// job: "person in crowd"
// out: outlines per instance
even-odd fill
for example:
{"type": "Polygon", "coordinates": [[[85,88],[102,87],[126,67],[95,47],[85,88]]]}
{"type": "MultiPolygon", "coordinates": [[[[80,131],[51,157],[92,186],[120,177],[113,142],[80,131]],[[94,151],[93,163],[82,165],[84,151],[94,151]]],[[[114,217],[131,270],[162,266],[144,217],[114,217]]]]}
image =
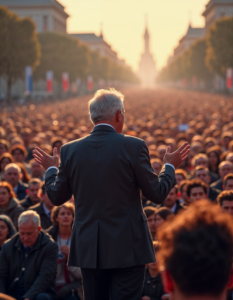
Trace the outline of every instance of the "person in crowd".
{"type": "Polygon", "coordinates": [[[188,180],[184,180],[180,182],[179,187],[179,194],[181,206],[183,207],[187,206],[188,202],[187,197],[187,183],[190,181],[188,180]]]}
{"type": "Polygon", "coordinates": [[[215,182],[211,184],[211,188],[212,187],[219,190],[223,191],[223,183],[224,177],[228,174],[233,172],[233,164],[231,162],[227,161],[224,161],[220,163],[219,167],[219,171],[220,179],[215,182]]]}
{"type": "Polygon", "coordinates": [[[172,188],[167,197],[163,203],[160,207],[165,207],[169,209],[173,214],[177,214],[179,211],[183,209],[184,208],[180,205],[180,201],[178,199],[178,195],[177,197],[178,191],[178,187],[176,184],[176,186],[172,188]]]}
{"type": "Polygon", "coordinates": [[[214,188],[210,186],[209,187],[210,181],[211,179],[209,175],[208,168],[207,168],[203,166],[197,166],[194,170],[194,177],[195,179],[199,179],[203,181],[208,187],[207,194],[209,199],[214,202],[217,198],[221,191],[214,188]]]}
{"type": "Polygon", "coordinates": [[[229,162],[233,163],[233,152],[229,152],[226,157],[226,161],[231,161],[229,162]]]}
{"type": "Polygon", "coordinates": [[[155,217],[155,221],[156,233],[160,225],[164,223],[167,219],[168,217],[173,215],[173,213],[169,209],[165,207],[163,207],[159,208],[156,212],[155,217]]]}
{"type": "Polygon", "coordinates": [[[4,170],[6,166],[7,165],[11,163],[14,163],[14,159],[12,155],[9,153],[5,153],[0,156],[0,180],[5,180],[4,174],[4,170]]]}
{"type": "Polygon", "coordinates": [[[231,142],[232,138],[232,133],[229,131],[225,131],[227,132],[223,132],[221,136],[221,144],[224,152],[228,151],[229,147],[229,143],[231,142]]]}
{"type": "Polygon", "coordinates": [[[162,277],[165,291],[170,294],[172,300],[192,300],[196,299],[201,300],[221,300],[226,299],[228,289],[232,287],[233,283],[233,272],[232,268],[233,252],[233,233],[232,220],[231,216],[220,211],[218,207],[207,200],[203,200],[192,204],[185,212],[176,216],[174,220],[167,221],[160,229],[158,233],[158,241],[160,242],[159,259],[160,270],[162,270],[162,277]]]}
{"type": "Polygon", "coordinates": [[[151,164],[156,174],[160,174],[163,164],[163,162],[158,158],[155,158],[151,159],[151,164]]]}
{"type": "Polygon", "coordinates": [[[58,257],[57,274],[55,282],[56,283],[57,295],[58,299],[68,300],[72,299],[74,300],[78,300],[82,293],[81,274],[81,269],[77,267],[73,267],[67,266],[67,261],[70,249],[71,236],[74,219],[75,209],[73,204],[69,203],[66,203],[62,205],[53,208],[51,217],[53,225],[46,230],[52,237],[58,246],[58,257]]]}
{"type": "Polygon", "coordinates": [[[41,180],[42,181],[44,181],[44,175],[45,171],[42,166],[33,159],[29,162],[31,174],[32,178],[37,178],[41,180]]]}
{"type": "Polygon", "coordinates": [[[177,169],[176,171],[175,169],[175,173],[177,185],[179,185],[181,181],[182,181],[187,179],[187,172],[185,170],[181,169],[177,169]]]}
{"type": "Polygon", "coordinates": [[[22,200],[26,197],[27,193],[28,185],[23,183],[22,184],[21,178],[22,176],[20,167],[16,164],[15,163],[11,163],[7,165],[4,170],[4,175],[5,179],[12,187],[16,195],[18,200],[22,200]]]}
{"type": "Polygon", "coordinates": [[[30,128],[22,128],[20,132],[21,133],[21,137],[24,143],[24,145],[27,150],[29,149],[30,141],[32,137],[32,132],[30,128]]]}
{"type": "Polygon", "coordinates": [[[229,191],[224,191],[220,193],[217,199],[218,204],[219,204],[223,211],[224,211],[228,213],[233,216],[233,191],[231,190],[227,190],[229,191]]]}
{"type": "Polygon", "coordinates": [[[209,196],[207,196],[208,187],[202,180],[198,179],[192,179],[194,180],[190,180],[187,185],[187,195],[188,205],[190,205],[192,203],[201,199],[205,199],[209,196]]]}
{"type": "MultiPolygon", "coordinates": [[[[40,215],[41,225],[42,229],[46,230],[47,229],[52,226],[51,216],[51,212],[54,206],[48,197],[47,193],[45,189],[45,184],[44,181],[41,185],[41,202],[29,208],[32,210],[36,212],[40,215]]],[[[36,180],[35,178],[34,180],[36,180]]]]}
{"type": "Polygon", "coordinates": [[[0,251],[1,253],[1,249],[4,242],[12,237],[16,232],[16,230],[13,224],[11,218],[6,215],[0,215],[0,251]]]}
{"type": "Polygon", "coordinates": [[[230,173],[226,175],[223,180],[223,189],[227,191],[229,190],[233,190],[233,173],[230,173]]]}
{"type": "Polygon", "coordinates": [[[19,201],[16,199],[15,194],[13,190],[11,185],[7,182],[3,181],[5,182],[0,182],[0,215],[4,214],[9,216],[11,219],[15,227],[17,227],[18,218],[20,215],[24,210],[19,201]]]}
{"type": "MultiPolygon", "coordinates": [[[[142,300],[160,300],[165,293],[164,291],[162,282],[161,277],[159,273],[159,270],[157,261],[155,262],[147,264],[147,268],[145,272],[145,282],[143,287],[142,296],[142,300]]],[[[156,258],[159,248],[159,244],[156,240],[153,243],[155,254],[155,258],[156,258]]]]}
{"type": "Polygon", "coordinates": [[[25,198],[25,199],[20,201],[21,206],[26,210],[37,204],[41,202],[40,194],[41,188],[40,190],[41,184],[41,183],[40,179],[34,178],[30,180],[28,184],[28,194],[25,198]]]}
{"type": "Polygon", "coordinates": [[[146,214],[148,224],[153,241],[154,239],[155,241],[156,236],[156,232],[155,219],[156,211],[157,211],[155,207],[149,206],[148,206],[144,208],[145,216],[146,214]]]}
{"type": "Polygon", "coordinates": [[[30,169],[29,165],[25,162],[25,160],[27,156],[27,152],[26,148],[22,145],[21,144],[17,144],[15,145],[10,149],[10,153],[14,158],[15,162],[18,162],[24,164],[28,172],[30,173],[30,169]]]}
{"type": "Polygon", "coordinates": [[[218,147],[214,146],[210,148],[206,151],[209,161],[209,171],[213,173],[218,177],[219,177],[219,171],[218,167],[220,163],[220,156],[218,151],[218,147]]]}
{"type": "Polygon", "coordinates": [[[58,248],[56,243],[51,238],[51,237],[41,230],[39,215],[35,212],[28,210],[20,215],[18,222],[19,232],[12,238],[3,244],[0,256],[0,292],[13,297],[18,300],[24,299],[45,300],[55,300],[56,296],[55,281],[57,269],[57,262],[58,248]]]}
{"type": "Polygon", "coordinates": [[[16,164],[20,167],[21,171],[21,181],[26,184],[28,184],[28,183],[31,178],[31,177],[26,168],[24,164],[17,162],[16,164]]]}
{"type": "Polygon", "coordinates": [[[9,143],[5,140],[4,139],[0,139],[0,158],[2,154],[3,156],[3,154],[8,152],[9,148],[9,143]]]}

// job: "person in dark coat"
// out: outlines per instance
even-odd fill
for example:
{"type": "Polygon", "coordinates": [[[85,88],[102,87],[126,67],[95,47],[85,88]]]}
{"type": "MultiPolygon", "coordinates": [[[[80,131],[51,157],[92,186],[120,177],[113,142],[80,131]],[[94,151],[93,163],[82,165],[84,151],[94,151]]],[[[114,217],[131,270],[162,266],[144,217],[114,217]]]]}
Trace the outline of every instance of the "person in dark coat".
{"type": "Polygon", "coordinates": [[[12,237],[16,232],[16,230],[10,218],[6,215],[0,215],[0,252],[2,247],[2,246],[4,242],[12,237]]]}
{"type": "Polygon", "coordinates": [[[41,231],[39,215],[35,212],[29,210],[21,214],[19,221],[19,229],[20,233],[16,234],[13,238],[4,243],[0,255],[0,293],[4,293],[17,299],[18,300],[24,299],[37,300],[52,300],[56,298],[55,282],[57,267],[57,260],[58,250],[57,245],[46,232],[41,231]],[[30,231],[30,235],[26,234],[30,231]]]}
{"type": "Polygon", "coordinates": [[[48,197],[47,193],[45,189],[45,183],[43,182],[41,186],[41,203],[39,203],[31,207],[30,209],[37,212],[40,216],[41,224],[42,229],[46,230],[47,229],[53,225],[53,224],[51,220],[51,212],[54,206],[48,197]]]}
{"type": "MultiPolygon", "coordinates": [[[[145,274],[145,280],[142,295],[142,300],[149,300],[147,299],[154,300],[161,300],[162,297],[165,293],[163,287],[162,281],[160,276],[158,267],[157,262],[155,262],[148,264],[147,267],[145,274]]],[[[155,258],[156,256],[156,252],[157,252],[159,248],[159,244],[156,240],[153,243],[155,251],[155,258]]]]}
{"type": "Polygon", "coordinates": [[[7,165],[4,170],[4,176],[6,181],[11,184],[16,195],[18,200],[22,200],[26,197],[27,193],[28,185],[20,181],[21,175],[21,171],[20,167],[16,164],[15,163],[11,163],[7,165]]]}
{"type": "Polygon", "coordinates": [[[187,157],[189,150],[188,143],[184,143],[176,152],[170,153],[172,148],[168,147],[164,158],[164,167],[159,175],[155,174],[150,162],[148,148],[143,140],[121,134],[124,123],[124,114],[123,95],[115,90],[99,90],[89,104],[91,119],[95,126],[92,132],[86,137],[61,146],[60,159],[56,148],[51,157],[38,147],[33,151],[35,160],[41,164],[46,171],[45,181],[47,194],[54,205],[62,205],[74,195],[75,203],[75,218],[72,235],[68,265],[81,267],[85,296],[85,300],[102,299],[107,298],[110,293],[114,299],[140,299],[144,278],[145,264],[155,260],[152,241],[147,222],[147,218],[143,212],[140,195],[140,189],[145,197],[158,204],[162,203],[171,189],[175,184],[175,170],[187,157]]]}
{"type": "Polygon", "coordinates": [[[46,232],[50,234],[54,240],[58,245],[58,257],[57,276],[55,281],[57,290],[57,295],[58,299],[67,300],[72,296],[72,300],[82,299],[83,292],[82,290],[81,273],[81,269],[77,267],[73,267],[67,266],[67,262],[70,246],[72,227],[74,219],[75,209],[73,203],[66,203],[61,206],[53,208],[51,216],[52,222],[54,225],[47,229],[46,232]]]}
{"type": "Polygon", "coordinates": [[[28,184],[29,188],[28,189],[28,194],[25,198],[25,199],[20,201],[21,206],[26,210],[35,205],[41,202],[40,195],[39,195],[41,184],[41,180],[36,178],[34,180],[34,178],[30,180],[28,184]]]}
{"type": "Polygon", "coordinates": [[[177,214],[179,211],[183,209],[184,208],[180,205],[180,201],[177,199],[178,187],[179,186],[174,186],[176,187],[173,187],[165,200],[158,208],[163,207],[165,207],[169,209],[173,214],[177,214]]]}
{"type": "Polygon", "coordinates": [[[230,162],[228,161],[224,161],[220,163],[219,167],[219,171],[220,179],[210,185],[211,187],[219,190],[222,191],[224,190],[223,185],[223,183],[224,177],[228,174],[233,172],[233,164],[230,162]]]}
{"type": "Polygon", "coordinates": [[[0,215],[4,214],[10,217],[15,227],[17,228],[18,224],[18,218],[20,215],[24,210],[20,204],[20,202],[15,198],[15,194],[10,184],[9,183],[4,181],[5,182],[0,182],[0,215]]]}

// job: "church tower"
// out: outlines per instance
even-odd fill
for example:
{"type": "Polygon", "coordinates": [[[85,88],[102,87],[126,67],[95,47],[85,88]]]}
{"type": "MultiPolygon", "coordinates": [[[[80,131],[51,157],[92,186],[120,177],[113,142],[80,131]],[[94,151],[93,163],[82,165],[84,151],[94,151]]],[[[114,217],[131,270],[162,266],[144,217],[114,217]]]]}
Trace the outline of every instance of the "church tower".
{"type": "Polygon", "coordinates": [[[146,21],[144,36],[144,52],[141,56],[140,63],[139,61],[139,66],[138,75],[140,79],[143,86],[154,86],[157,72],[156,71],[156,67],[155,62],[153,56],[150,51],[150,37],[148,29],[147,22],[146,21]]]}

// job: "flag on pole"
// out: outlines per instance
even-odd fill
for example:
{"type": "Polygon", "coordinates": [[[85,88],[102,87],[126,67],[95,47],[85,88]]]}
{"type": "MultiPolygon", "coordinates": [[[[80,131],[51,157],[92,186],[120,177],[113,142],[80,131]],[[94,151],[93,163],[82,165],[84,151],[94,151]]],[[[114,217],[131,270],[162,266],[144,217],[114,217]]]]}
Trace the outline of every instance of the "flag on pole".
{"type": "Polygon", "coordinates": [[[47,71],[46,74],[46,80],[47,92],[52,93],[53,91],[53,71],[47,71]]]}
{"type": "Polygon", "coordinates": [[[62,75],[62,80],[63,90],[64,92],[68,92],[69,90],[69,74],[66,72],[65,71],[62,75]]]}
{"type": "Polygon", "coordinates": [[[92,76],[88,76],[87,81],[87,87],[89,91],[92,91],[93,89],[93,77],[92,76]]]}
{"type": "Polygon", "coordinates": [[[227,78],[226,82],[228,90],[229,89],[231,89],[233,85],[233,70],[232,68],[228,68],[226,72],[227,78]]]}
{"type": "Polygon", "coordinates": [[[25,89],[26,93],[31,93],[32,91],[32,68],[31,66],[27,66],[25,69],[25,89]]]}

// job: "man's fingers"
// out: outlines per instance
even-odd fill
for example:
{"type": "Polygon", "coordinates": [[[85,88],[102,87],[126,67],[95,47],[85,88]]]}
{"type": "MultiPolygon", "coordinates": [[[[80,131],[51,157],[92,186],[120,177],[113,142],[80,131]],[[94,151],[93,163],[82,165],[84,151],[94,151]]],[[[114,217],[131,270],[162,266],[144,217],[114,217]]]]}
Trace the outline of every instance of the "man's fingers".
{"type": "Polygon", "coordinates": [[[166,154],[169,154],[171,151],[171,147],[169,145],[166,150],[166,154]]]}
{"type": "Polygon", "coordinates": [[[180,153],[187,147],[185,146],[189,146],[188,142],[186,142],[183,144],[182,145],[180,148],[179,147],[177,151],[180,153]]]}
{"type": "Polygon", "coordinates": [[[189,150],[190,150],[190,145],[187,145],[180,153],[182,154],[189,150]]]}
{"type": "Polygon", "coordinates": [[[57,148],[56,146],[53,150],[53,155],[54,157],[58,156],[57,148]]]}
{"type": "Polygon", "coordinates": [[[190,153],[190,149],[188,149],[183,153],[181,155],[182,157],[185,156],[189,155],[187,154],[190,153]]]}
{"type": "Polygon", "coordinates": [[[43,155],[41,156],[50,156],[48,154],[43,151],[43,150],[38,147],[36,147],[34,151],[39,152],[41,154],[43,155]]]}

